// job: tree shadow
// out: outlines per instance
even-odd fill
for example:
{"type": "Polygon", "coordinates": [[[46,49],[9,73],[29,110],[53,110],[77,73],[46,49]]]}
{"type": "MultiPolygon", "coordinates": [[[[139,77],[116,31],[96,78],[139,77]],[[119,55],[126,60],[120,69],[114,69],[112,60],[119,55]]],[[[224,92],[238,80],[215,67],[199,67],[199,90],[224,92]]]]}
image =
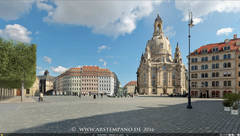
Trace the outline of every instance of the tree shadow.
{"type": "MultiPolygon", "coordinates": [[[[67,120],[49,123],[42,125],[18,130],[13,133],[72,133],[95,132],[100,132],[95,129],[106,128],[141,128],[141,131],[144,132],[144,128],[150,128],[153,133],[240,133],[240,120],[239,116],[230,115],[230,112],[223,112],[223,107],[221,101],[200,101],[192,102],[193,109],[186,109],[187,104],[168,105],[164,105],[158,104],[164,107],[138,107],[141,109],[135,110],[127,111],[93,116],[73,119],[67,119],[67,120]],[[82,130],[85,128],[93,128],[96,130],[82,130]]],[[[105,133],[110,131],[99,131],[105,133]]]]}

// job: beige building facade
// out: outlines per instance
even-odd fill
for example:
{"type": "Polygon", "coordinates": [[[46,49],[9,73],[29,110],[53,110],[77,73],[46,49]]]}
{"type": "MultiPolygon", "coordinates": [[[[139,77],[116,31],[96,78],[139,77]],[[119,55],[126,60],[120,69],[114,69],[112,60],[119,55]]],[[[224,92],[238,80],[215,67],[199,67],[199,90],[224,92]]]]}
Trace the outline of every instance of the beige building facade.
{"type": "Polygon", "coordinates": [[[25,90],[25,96],[38,96],[39,94],[39,80],[36,76],[36,79],[34,83],[31,88],[25,90]]]}
{"type": "Polygon", "coordinates": [[[169,94],[178,95],[183,94],[186,90],[186,69],[182,61],[180,50],[178,44],[175,50],[174,58],[172,58],[172,52],[170,43],[168,38],[164,34],[162,27],[162,21],[158,14],[155,20],[154,27],[154,32],[152,38],[148,41],[145,49],[145,53],[142,55],[139,67],[137,71],[137,89],[139,94],[152,95],[171,95],[169,94]]]}
{"type": "Polygon", "coordinates": [[[76,68],[71,68],[57,77],[54,83],[54,89],[57,94],[65,94],[69,95],[74,94],[99,94],[97,93],[105,94],[113,96],[115,94],[115,90],[120,87],[118,87],[118,80],[116,81],[114,80],[118,79],[115,74],[108,69],[104,69],[97,66],[82,66],[84,67],[76,68]]]}
{"type": "Polygon", "coordinates": [[[223,97],[227,93],[240,93],[240,70],[239,72],[240,64],[240,52],[239,54],[240,46],[240,40],[235,34],[232,40],[226,39],[224,42],[205,45],[192,52],[190,56],[191,64],[190,62],[191,70],[190,74],[191,78],[191,97],[201,97],[205,98],[212,97],[223,97]]]}
{"type": "Polygon", "coordinates": [[[124,87],[124,89],[126,89],[128,95],[134,95],[135,94],[135,90],[137,85],[137,81],[131,81],[127,83],[124,87]]]}

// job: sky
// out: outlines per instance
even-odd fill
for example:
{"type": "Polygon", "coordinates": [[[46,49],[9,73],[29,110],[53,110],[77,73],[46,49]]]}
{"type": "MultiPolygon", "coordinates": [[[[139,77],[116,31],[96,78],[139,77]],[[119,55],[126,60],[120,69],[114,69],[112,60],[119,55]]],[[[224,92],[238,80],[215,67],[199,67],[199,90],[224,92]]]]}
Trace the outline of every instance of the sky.
{"type": "Polygon", "coordinates": [[[132,80],[136,80],[136,72],[139,65],[141,54],[144,53],[147,41],[152,38],[154,21],[158,13],[163,21],[163,26],[164,34],[169,38],[172,49],[172,55],[174,55],[175,48],[178,41],[184,63],[187,67],[188,43],[188,12],[192,10],[194,25],[191,29],[191,52],[203,45],[212,43],[223,42],[224,40],[233,38],[233,34],[238,34],[240,37],[240,1],[234,0],[215,0],[211,1],[189,0],[124,0],[121,1],[117,0],[0,0],[0,37],[23,42],[37,44],[37,75],[41,75],[47,69],[50,73],[50,75],[57,76],[66,70],[73,67],[80,67],[86,65],[95,65],[103,68],[107,68],[116,73],[120,81],[122,86],[132,80]]]}

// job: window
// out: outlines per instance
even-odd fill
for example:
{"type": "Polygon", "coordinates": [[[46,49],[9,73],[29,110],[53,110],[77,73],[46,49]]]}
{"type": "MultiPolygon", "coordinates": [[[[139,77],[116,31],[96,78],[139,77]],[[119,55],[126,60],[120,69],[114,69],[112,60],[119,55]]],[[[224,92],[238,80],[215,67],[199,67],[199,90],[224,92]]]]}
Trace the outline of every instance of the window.
{"type": "Polygon", "coordinates": [[[227,81],[224,81],[224,86],[227,86],[227,81]]]}
{"type": "Polygon", "coordinates": [[[217,64],[212,64],[212,69],[218,69],[219,67],[219,63],[215,63],[217,64]]]}
{"type": "Polygon", "coordinates": [[[230,50],[230,46],[226,46],[222,49],[226,50],[230,50]]]}
{"type": "Polygon", "coordinates": [[[231,59],[231,54],[228,54],[227,57],[229,59],[231,59]]]}
{"type": "Polygon", "coordinates": [[[213,72],[212,75],[212,77],[219,77],[219,72],[213,72]]]}
{"type": "Polygon", "coordinates": [[[226,77],[230,77],[231,76],[231,72],[224,72],[223,76],[226,77]]]}
{"type": "Polygon", "coordinates": [[[212,52],[218,52],[218,47],[214,47],[216,48],[212,48],[212,52]]]}
{"type": "Polygon", "coordinates": [[[223,66],[225,68],[231,68],[231,63],[229,61],[228,63],[224,63],[223,66]]]}
{"type": "Polygon", "coordinates": [[[224,81],[224,86],[231,86],[231,81],[224,81]]]}
{"type": "Polygon", "coordinates": [[[203,83],[205,84],[205,87],[208,87],[208,82],[203,83]]]}
{"type": "Polygon", "coordinates": [[[219,81],[212,81],[212,86],[215,87],[219,86],[219,81]]]}
{"type": "Polygon", "coordinates": [[[191,74],[191,78],[197,78],[198,76],[198,74],[191,74]]]}
{"type": "Polygon", "coordinates": [[[192,87],[195,88],[197,87],[197,82],[192,82],[192,87]]]}
{"type": "Polygon", "coordinates": [[[228,86],[231,86],[231,81],[228,81],[228,86]]]}
{"type": "Polygon", "coordinates": [[[223,58],[226,59],[231,59],[231,54],[224,54],[223,58]]]}
{"type": "Polygon", "coordinates": [[[215,61],[215,60],[219,60],[219,55],[215,55],[217,56],[212,56],[212,60],[215,61]]]}
{"type": "Polygon", "coordinates": [[[198,70],[198,66],[193,66],[192,65],[191,70],[198,70]]]}
{"type": "Polygon", "coordinates": [[[207,65],[202,65],[201,68],[202,70],[207,69],[208,69],[208,65],[206,64],[207,65]]]}
{"type": "Polygon", "coordinates": [[[212,56],[212,60],[216,60],[216,57],[214,56],[212,56]]]}
{"type": "Polygon", "coordinates": [[[30,94],[30,89],[26,89],[26,94],[30,94]]]}
{"type": "Polygon", "coordinates": [[[201,78],[207,78],[208,77],[208,73],[202,73],[201,76],[201,78]]]}
{"type": "Polygon", "coordinates": [[[201,60],[202,62],[207,61],[208,61],[208,57],[202,57],[201,60]]]}
{"type": "Polygon", "coordinates": [[[198,61],[198,59],[196,58],[192,58],[192,61],[193,63],[198,61]]]}
{"type": "Polygon", "coordinates": [[[207,53],[208,52],[207,49],[204,49],[200,52],[203,53],[207,53]]]}

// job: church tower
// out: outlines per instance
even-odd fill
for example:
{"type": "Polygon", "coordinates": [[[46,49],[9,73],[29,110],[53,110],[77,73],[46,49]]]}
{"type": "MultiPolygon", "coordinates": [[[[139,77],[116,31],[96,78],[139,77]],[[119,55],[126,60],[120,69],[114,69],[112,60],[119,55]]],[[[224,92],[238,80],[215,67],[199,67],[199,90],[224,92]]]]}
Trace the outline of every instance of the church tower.
{"type": "Polygon", "coordinates": [[[174,55],[174,59],[172,59],[172,55],[171,46],[168,38],[164,35],[163,28],[163,21],[158,14],[154,23],[154,28],[152,38],[148,41],[145,49],[145,53],[141,56],[141,60],[137,72],[137,90],[139,94],[152,95],[156,95],[160,96],[161,95],[182,94],[183,91],[186,90],[185,86],[182,86],[183,82],[185,82],[185,77],[183,73],[185,71],[185,67],[182,63],[182,59],[178,43],[174,55]]]}
{"type": "Polygon", "coordinates": [[[182,59],[180,51],[178,44],[178,42],[175,50],[174,59],[174,63],[182,63],[182,59]]]}
{"type": "Polygon", "coordinates": [[[154,36],[155,36],[159,35],[163,33],[162,26],[162,20],[159,15],[158,13],[156,20],[155,18],[154,29],[153,37],[154,36]]]}

